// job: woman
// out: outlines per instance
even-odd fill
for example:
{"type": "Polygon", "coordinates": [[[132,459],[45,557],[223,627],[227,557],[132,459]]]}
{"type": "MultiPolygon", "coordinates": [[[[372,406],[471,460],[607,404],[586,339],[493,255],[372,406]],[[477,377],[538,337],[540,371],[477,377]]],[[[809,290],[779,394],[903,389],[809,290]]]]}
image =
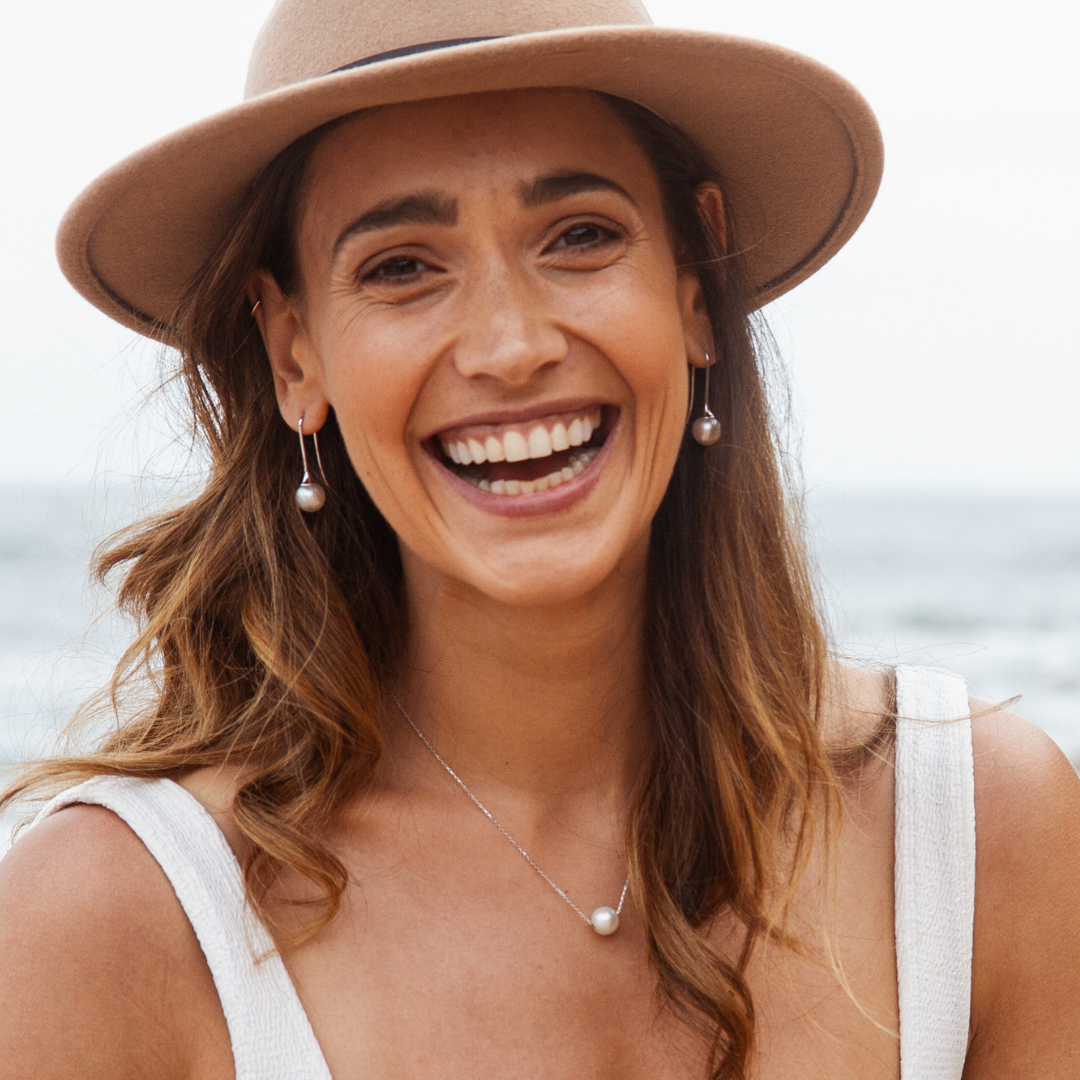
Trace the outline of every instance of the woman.
{"type": "Polygon", "coordinates": [[[768,45],[653,29],[634,0],[510,5],[499,15],[461,3],[283,0],[255,46],[247,102],[137,154],[87,189],[60,228],[61,264],[101,309],[176,348],[210,464],[204,491],[189,504],[135,528],[101,557],[101,573],[124,567],[119,599],[143,624],[110,689],[121,723],[95,753],[38,764],[8,794],[63,788],[0,866],[3,1077],[748,1077],[981,1078],[1074,1076],[1080,1054],[1077,780],[1059,752],[1023,721],[978,705],[974,724],[960,679],[906,668],[884,677],[829,662],[777,464],[749,313],[814,271],[848,238],[872,201],[881,167],[876,125],[858,95],[828,70],[768,45]]]}

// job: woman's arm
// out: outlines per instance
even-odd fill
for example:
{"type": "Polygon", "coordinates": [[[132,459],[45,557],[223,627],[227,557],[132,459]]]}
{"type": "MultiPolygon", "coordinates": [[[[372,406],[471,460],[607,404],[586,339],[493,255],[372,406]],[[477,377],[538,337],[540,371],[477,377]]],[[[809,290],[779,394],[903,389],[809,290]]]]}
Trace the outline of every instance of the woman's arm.
{"type": "Polygon", "coordinates": [[[0,864],[0,1080],[117,1080],[152,1077],[156,1080],[225,1080],[233,1075],[227,1029],[199,943],[163,872],[134,834],[110,810],[76,805],[60,812],[21,838],[0,864]]]}
{"type": "MultiPolygon", "coordinates": [[[[1080,780],[1065,757],[1044,733],[1016,716],[1000,711],[973,721],[975,766],[977,869],[972,1007],[972,1039],[963,1080],[1071,1080],[1080,1075],[1080,780]]],[[[973,716],[988,708],[984,703],[972,702],[973,716]]]]}

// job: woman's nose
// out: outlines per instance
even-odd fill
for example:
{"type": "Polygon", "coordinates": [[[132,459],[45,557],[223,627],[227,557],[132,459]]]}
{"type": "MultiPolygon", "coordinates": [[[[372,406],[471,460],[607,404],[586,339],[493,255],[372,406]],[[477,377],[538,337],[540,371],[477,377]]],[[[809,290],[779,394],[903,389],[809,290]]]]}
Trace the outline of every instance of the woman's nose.
{"type": "Polygon", "coordinates": [[[512,385],[524,385],[541,367],[564,360],[569,345],[546,301],[542,284],[531,280],[527,273],[500,257],[491,259],[485,269],[467,289],[465,311],[454,354],[455,365],[460,374],[469,378],[488,376],[512,385]]]}

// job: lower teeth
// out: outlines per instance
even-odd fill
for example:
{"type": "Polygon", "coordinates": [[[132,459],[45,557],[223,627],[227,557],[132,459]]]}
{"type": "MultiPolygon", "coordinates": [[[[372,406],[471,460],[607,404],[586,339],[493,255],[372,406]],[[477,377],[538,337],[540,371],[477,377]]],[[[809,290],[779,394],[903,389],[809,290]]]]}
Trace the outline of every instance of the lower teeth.
{"type": "Polygon", "coordinates": [[[500,495],[529,495],[556,487],[580,474],[595,458],[599,452],[600,447],[584,447],[571,453],[566,466],[534,481],[502,480],[490,481],[466,474],[459,473],[466,481],[484,491],[500,495]]]}

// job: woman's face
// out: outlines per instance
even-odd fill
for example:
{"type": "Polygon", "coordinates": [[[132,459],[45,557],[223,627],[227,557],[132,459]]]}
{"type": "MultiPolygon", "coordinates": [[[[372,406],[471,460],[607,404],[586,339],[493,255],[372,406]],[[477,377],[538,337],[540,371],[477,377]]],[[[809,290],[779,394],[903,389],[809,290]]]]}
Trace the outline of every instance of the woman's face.
{"type": "Polygon", "coordinates": [[[522,604],[565,602],[598,586],[621,566],[640,566],[652,518],[668,484],[683,435],[688,389],[687,362],[700,363],[712,346],[697,279],[677,266],[655,175],[629,130],[601,98],[582,91],[555,90],[451,98],[372,110],[337,127],[316,147],[310,165],[298,238],[303,289],[286,300],[265,276],[255,281],[283,415],[293,428],[317,429],[332,406],[357,474],[401,540],[407,569],[413,559],[501,601],[522,604]]]}

